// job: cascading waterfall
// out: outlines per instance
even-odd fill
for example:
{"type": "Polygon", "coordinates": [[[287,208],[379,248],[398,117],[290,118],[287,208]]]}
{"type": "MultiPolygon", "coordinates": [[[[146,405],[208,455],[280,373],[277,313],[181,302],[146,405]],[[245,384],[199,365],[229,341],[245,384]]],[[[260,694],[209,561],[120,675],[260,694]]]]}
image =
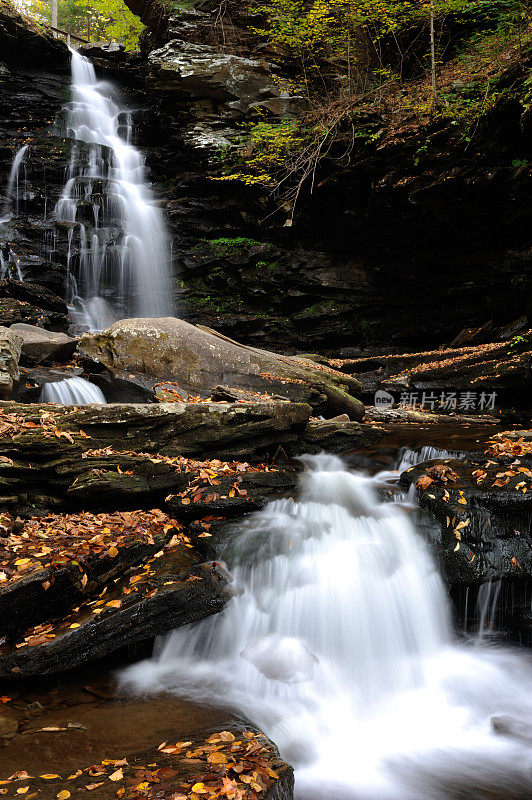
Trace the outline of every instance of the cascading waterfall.
{"type": "Polygon", "coordinates": [[[20,170],[23,165],[26,153],[28,149],[28,145],[23,145],[15,154],[8,179],[3,210],[3,217],[0,222],[5,222],[9,220],[13,211],[18,215],[20,198],[20,170]]]}
{"type": "Polygon", "coordinates": [[[97,80],[92,63],[72,49],[72,100],[66,108],[67,136],[75,140],[64,188],[55,210],[55,218],[72,224],[68,234],[68,300],[75,321],[93,329],[101,329],[120,318],[168,316],[172,314],[170,250],[163,217],[146,183],[143,157],[131,143],[132,125],[131,114],[119,105],[111,86],[97,80]]]}
{"type": "Polygon", "coordinates": [[[376,489],[383,479],[350,473],[336,457],[310,457],[299,501],[278,500],[250,518],[240,533],[235,531],[223,553],[242,592],[232,599],[221,614],[176,631],[160,641],[153,659],[133,666],[122,674],[123,683],[134,691],[151,692],[169,690],[197,700],[231,707],[245,713],[277,743],[283,756],[296,767],[296,797],[305,800],[478,800],[497,797],[526,799],[532,796],[532,758],[524,737],[513,739],[492,732],[491,716],[507,715],[517,723],[530,721],[532,668],[525,658],[515,652],[454,644],[445,588],[430,555],[409,516],[395,503],[380,503],[376,489]]]}
{"type": "Polygon", "coordinates": [[[40,402],[45,403],[52,403],[72,405],[105,404],[107,402],[100,388],[86,380],[76,376],[60,381],[46,383],[41,391],[40,402]]]}

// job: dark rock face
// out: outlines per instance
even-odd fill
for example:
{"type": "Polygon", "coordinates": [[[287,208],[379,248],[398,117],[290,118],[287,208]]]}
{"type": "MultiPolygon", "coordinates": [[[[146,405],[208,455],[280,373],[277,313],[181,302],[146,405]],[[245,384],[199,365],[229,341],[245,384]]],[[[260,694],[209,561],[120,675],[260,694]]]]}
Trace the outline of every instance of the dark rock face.
{"type": "Polygon", "coordinates": [[[0,192],[2,199],[4,220],[0,226],[0,238],[4,261],[8,260],[7,272],[14,278],[16,270],[23,275],[24,283],[13,280],[0,280],[0,324],[27,323],[55,330],[64,330],[68,325],[64,300],[64,265],[58,264],[54,233],[48,220],[60,191],[66,160],[63,141],[51,139],[54,120],[64,102],[69,79],[69,52],[64,44],[33,29],[12,10],[2,7],[0,11],[0,34],[3,72],[0,87],[0,106],[2,110],[0,128],[0,192]],[[5,193],[14,155],[24,145],[28,145],[18,176],[18,197],[7,198],[5,193]]]}
{"type": "MultiPolygon", "coordinates": [[[[485,468],[481,466],[486,460],[480,458],[476,461],[452,459],[441,462],[431,462],[432,466],[442,463],[457,474],[457,479],[451,483],[441,484],[435,482],[419,491],[420,506],[436,518],[436,552],[442,561],[450,585],[479,583],[511,577],[529,576],[532,572],[532,546],[526,522],[532,501],[529,476],[517,469],[499,464],[485,468]],[[496,485],[498,475],[506,472],[514,472],[508,483],[502,487],[496,485]],[[486,473],[481,482],[477,483],[479,473],[486,473]],[[459,528],[459,524],[467,521],[467,525],[459,528]],[[524,493],[520,490],[524,487],[528,490],[524,493]],[[455,533],[457,526],[460,538],[455,533]]],[[[410,486],[423,476],[427,468],[427,462],[404,472],[400,482],[405,486],[410,486]]]]}
{"type": "Polygon", "coordinates": [[[128,597],[120,608],[110,608],[108,612],[92,616],[89,608],[83,608],[79,616],[68,617],[68,623],[49,643],[19,649],[5,645],[0,648],[0,678],[5,679],[21,678],[47,674],[59,673],[115,652],[124,646],[146,640],[180,626],[195,622],[222,609],[227,599],[222,593],[223,583],[220,579],[200,569],[199,574],[190,571],[192,566],[166,559],[161,565],[160,576],[153,577],[151,590],[128,597]],[[155,587],[156,592],[149,596],[155,587]]]}
{"type": "MultiPolygon", "coordinates": [[[[519,345],[509,340],[458,348],[452,348],[414,353],[372,355],[359,358],[337,360],[333,359],[329,363],[341,371],[357,375],[364,388],[363,396],[366,401],[373,402],[372,398],[377,389],[391,392],[397,402],[403,393],[417,392],[420,400],[422,391],[433,392],[433,397],[440,397],[442,392],[455,391],[456,402],[446,410],[461,410],[467,412],[467,407],[461,407],[459,393],[473,390],[477,396],[484,392],[484,403],[477,410],[494,410],[494,404],[488,405],[488,392],[495,392],[498,405],[528,405],[527,391],[532,379],[532,331],[523,331],[519,345]]],[[[432,403],[432,409],[437,410],[438,403],[432,403]]]]}
{"type": "Polygon", "coordinates": [[[464,613],[465,598],[464,590],[471,589],[470,607],[474,607],[475,597],[482,586],[499,583],[500,625],[521,643],[532,643],[532,625],[529,584],[532,573],[532,543],[529,526],[530,512],[532,501],[532,461],[525,457],[516,464],[510,458],[487,462],[485,457],[426,462],[404,472],[400,483],[406,488],[417,483],[422,523],[445,577],[460,614],[464,613]],[[427,485],[425,475],[431,475],[434,467],[452,470],[454,476],[448,483],[442,483],[437,479],[427,485]]]}

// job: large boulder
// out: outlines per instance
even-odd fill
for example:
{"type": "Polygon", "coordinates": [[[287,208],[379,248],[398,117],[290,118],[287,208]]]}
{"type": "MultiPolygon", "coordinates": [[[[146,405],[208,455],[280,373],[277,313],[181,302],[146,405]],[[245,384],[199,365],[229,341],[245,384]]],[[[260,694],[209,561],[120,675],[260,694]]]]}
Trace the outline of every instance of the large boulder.
{"type": "Polygon", "coordinates": [[[19,379],[20,375],[18,368],[23,340],[19,335],[4,327],[0,327],[0,398],[4,398],[9,395],[13,388],[13,383],[19,379]]]}
{"type": "Polygon", "coordinates": [[[179,319],[167,317],[158,319],[127,319],[116,323],[101,333],[86,333],[82,337],[78,346],[82,356],[106,367],[116,375],[143,374],[156,377],[162,380],[174,380],[188,392],[208,397],[219,384],[268,394],[271,397],[283,397],[295,402],[309,402],[316,412],[325,416],[347,413],[351,419],[360,419],[363,415],[363,406],[356,396],[361,391],[361,384],[356,379],[304,358],[288,357],[240,344],[210,329],[197,327],[179,319]]]}
{"type": "Polygon", "coordinates": [[[77,340],[64,333],[48,331],[36,326],[23,323],[16,323],[11,326],[11,330],[16,332],[22,339],[22,362],[27,365],[34,365],[49,361],[68,361],[76,349],[77,340]]]}

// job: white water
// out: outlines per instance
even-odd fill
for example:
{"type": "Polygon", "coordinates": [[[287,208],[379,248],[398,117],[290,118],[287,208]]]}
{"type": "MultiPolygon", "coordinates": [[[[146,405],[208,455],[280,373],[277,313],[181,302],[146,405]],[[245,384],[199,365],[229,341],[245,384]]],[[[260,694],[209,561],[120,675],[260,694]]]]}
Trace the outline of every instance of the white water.
{"type": "Polygon", "coordinates": [[[5,248],[0,247],[0,279],[9,278],[20,281],[24,280],[22,271],[20,267],[19,261],[9,246],[8,244],[5,248]]]}
{"type": "Polygon", "coordinates": [[[451,458],[456,455],[456,451],[450,451],[434,447],[429,445],[425,445],[419,449],[404,448],[399,456],[397,470],[401,472],[408,468],[415,466],[420,463],[431,460],[451,458]]]}
{"type": "Polygon", "coordinates": [[[60,381],[46,383],[41,391],[40,402],[45,403],[54,403],[70,405],[106,404],[106,399],[99,387],[77,376],[60,381]]]}
{"type": "Polygon", "coordinates": [[[486,800],[499,790],[504,800],[532,798],[532,757],[525,729],[532,712],[532,666],[525,656],[512,652],[454,643],[446,591],[430,555],[408,515],[395,503],[381,504],[374,488],[383,481],[348,472],[336,457],[310,457],[299,501],[278,500],[256,515],[232,538],[224,556],[243,594],[232,599],[221,614],[176,631],[160,642],[154,658],[126,670],[121,679],[134,690],[147,693],[168,690],[201,701],[227,705],[246,714],[276,742],[283,756],[296,767],[296,797],[302,800],[486,800]],[[507,715],[525,726],[524,741],[493,734],[490,720],[493,715],[507,715]]]}
{"type": "Polygon", "coordinates": [[[132,125],[131,114],[120,106],[110,85],[97,81],[92,63],[72,49],[72,99],[67,108],[67,135],[75,140],[66,182],[54,213],[57,219],[72,223],[68,236],[68,301],[76,321],[94,329],[102,329],[119,318],[168,316],[172,314],[170,275],[170,250],[163,215],[156,205],[146,181],[143,157],[131,143],[132,125]]]}
{"type": "Polygon", "coordinates": [[[15,154],[8,179],[3,210],[3,218],[0,222],[5,222],[9,220],[13,210],[18,214],[20,197],[20,171],[23,164],[26,153],[28,149],[28,145],[23,145],[15,154]]]}

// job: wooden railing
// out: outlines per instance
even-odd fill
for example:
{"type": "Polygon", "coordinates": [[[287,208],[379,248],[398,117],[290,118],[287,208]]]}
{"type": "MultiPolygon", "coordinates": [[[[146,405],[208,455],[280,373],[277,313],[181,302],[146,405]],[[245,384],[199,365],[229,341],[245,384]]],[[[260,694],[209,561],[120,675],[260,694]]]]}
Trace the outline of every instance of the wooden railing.
{"type": "Polygon", "coordinates": [[[89,43],[89,40],[80,37],[67,31],[62,30],[52,26],[53,25],[46,25],[47,30],[51,31],[56,39],[58,34],[65,37],[67,45],[70,45],[70,41],[73,40],[83,43],[89,43]]]}

